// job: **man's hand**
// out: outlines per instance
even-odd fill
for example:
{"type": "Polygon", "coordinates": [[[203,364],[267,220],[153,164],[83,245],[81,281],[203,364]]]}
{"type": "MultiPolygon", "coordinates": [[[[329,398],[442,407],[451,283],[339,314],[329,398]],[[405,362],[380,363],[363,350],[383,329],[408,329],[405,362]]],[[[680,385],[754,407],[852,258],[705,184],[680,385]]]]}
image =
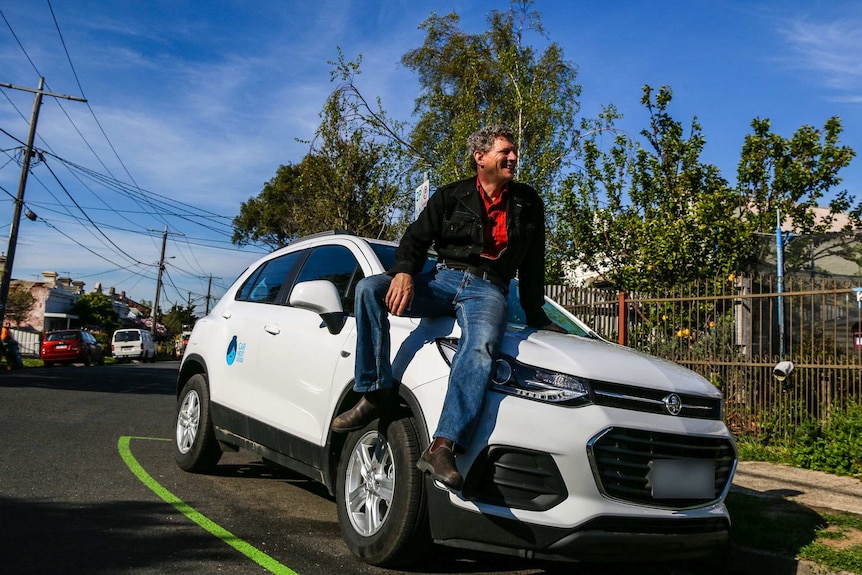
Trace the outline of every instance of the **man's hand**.
{"type": "Polygon", "coordinates": [[[540,328],[540,329],[545,330],[552,331],[560,333],[569,333],[565,329],[558,325],[552,322],[540,328]]]}
{"type": "Polygon", "coordinates": [[[401,316],[405,310],[409,310],[414,294],[414,285],[412,275],[407,273],[397,273],[394,277],[391,283],[385,298],[385,303],[390,312],[397,316],[401,316]]]}

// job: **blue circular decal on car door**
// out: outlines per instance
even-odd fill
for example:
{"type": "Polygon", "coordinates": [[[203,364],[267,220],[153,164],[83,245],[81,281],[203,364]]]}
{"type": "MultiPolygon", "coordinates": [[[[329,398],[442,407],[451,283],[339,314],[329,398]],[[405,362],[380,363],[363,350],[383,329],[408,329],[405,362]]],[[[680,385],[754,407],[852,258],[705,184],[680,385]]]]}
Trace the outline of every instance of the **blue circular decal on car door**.
{"type": "Polygon", "coordinates": [[[236,359],[238,346],[237,341],[237,336],[233,336],[233,337],[227,348],[226,359],[228,365],[232,365],[236,359]]]}

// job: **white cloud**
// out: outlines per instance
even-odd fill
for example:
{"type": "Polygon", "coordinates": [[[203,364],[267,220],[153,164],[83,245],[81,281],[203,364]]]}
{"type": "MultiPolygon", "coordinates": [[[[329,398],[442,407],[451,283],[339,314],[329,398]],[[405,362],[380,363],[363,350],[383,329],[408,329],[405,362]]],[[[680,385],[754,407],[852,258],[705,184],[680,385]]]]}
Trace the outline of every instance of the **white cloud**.
{"type": "MultiPolygon", "coordinates": [[[[779,31],[795,57],[791,62],[801,70],[814,72],[827,85],[839,91],[858,93],[862,92],[862,36],[859,32],[862,27],[862,19],[845,19],[826,22],[819,22],[809,18],[799,18],[789,22],[779,31]]],[[[852,96],[853,100],[862,96],[861,94],[852,96]]]]}

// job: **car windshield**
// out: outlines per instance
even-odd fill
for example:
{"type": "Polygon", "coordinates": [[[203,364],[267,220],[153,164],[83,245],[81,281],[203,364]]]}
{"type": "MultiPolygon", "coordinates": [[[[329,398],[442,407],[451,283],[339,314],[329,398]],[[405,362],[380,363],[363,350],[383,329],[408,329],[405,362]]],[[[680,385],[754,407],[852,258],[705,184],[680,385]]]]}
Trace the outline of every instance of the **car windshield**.
{"type": "MultiPolygon", "coordinates": [[[[570,334],[586,337],[595,337],[591,333],[570,317],[566,312],[546,298],[543,309],[551,321],[563,328],[570,334]]],[[[510,283],[510,291],[508,297],[508,323],[521,328],[526,327],[526,314],[520,303],[517,279],[510,283]]],[[[369,243],[385,269],[390,269],[394,266],[396,246],[385,244],[369,243]]],[[[423,268],[423,272],[432,270],[436,264],[436,255],[430,253],[423,268]]]]}
{"type": "Polygon", "coordinates": [[[53,332],[46,335],[46,341],[76,340],[80,339],[79,333],[75,331],[64,331],[60,332],[53,332]]]}

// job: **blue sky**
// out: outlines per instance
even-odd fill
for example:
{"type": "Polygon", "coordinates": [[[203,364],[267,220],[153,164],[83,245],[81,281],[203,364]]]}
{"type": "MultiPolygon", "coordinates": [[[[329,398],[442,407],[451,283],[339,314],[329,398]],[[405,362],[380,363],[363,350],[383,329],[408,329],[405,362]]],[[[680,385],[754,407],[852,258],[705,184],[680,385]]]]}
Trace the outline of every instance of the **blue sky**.
{"type": "MultiPolygon", "coordinates": [[[[487,13],[508,8],[505,2],[441,0],[424,4],[399,0],[298,2],[291,0],[250,3],[237,1],[125,0],[0,0],[0,82],[35,89],[42,74],[50,92],[88,98],[87,104],[45,97],[40,112],[36,147],[48,151],[46,162],[33,165],[24,204],[40,217],[35,221],[22,219],[13,269],[14,279],[41,279],[41,271],[55,271],[83,282],[88,292],[99,282],[140,300],[154,300],[162,229],[169,227],[165,283],[161,299],[162,309],[191,300],[201,309],[212,276],[212,296],[219,297],[230,282],[264,252],[254,248],[238,249],[230,244],[230,223],[242,202],[258,194],[280,165],[300,161],[317,126],[319,111],[332,88],[327,61],[336,59],[338,46],[351,59],[362,53],[363,63],[357,85],[368,99],[379,97],[390,116],[409,123],[418,88],[417,77],[400,65],[401,56],[425,40],[419,26],[432,10],[440,15],[457,11],[464,31],[477,33],[487,29],[487,13]]],[[[625,117],[618,126],[635,134],[646,125],[646,113],[639,103],[642,85],[673,88],[672,116],[686,124],[696,115],[708,142],[702,160],[717,165],[728,180],[733,181],[742,143],[754,117],[771,118],[774,131],[788,138],[802,125],[821,127],[831,115],[843,118],[843,142],[862,154],[862,3],[854,1],[623,1],[535,0],[548,37],[562,47],[566,58],[578,67],[583,117],[595,117],[604,105],[615,104],[625,117]]],[[[5,88],[0,93],[0,226],[8,231],[21,172],[14,149],[26,140],[34,94],[5,88]]],[[[843,173],[842,188],[862,197],[862,159],[858,158],[843,173]]],[[[539,48],[543,39],[533,36],[527,39],[539,48]]]]}

